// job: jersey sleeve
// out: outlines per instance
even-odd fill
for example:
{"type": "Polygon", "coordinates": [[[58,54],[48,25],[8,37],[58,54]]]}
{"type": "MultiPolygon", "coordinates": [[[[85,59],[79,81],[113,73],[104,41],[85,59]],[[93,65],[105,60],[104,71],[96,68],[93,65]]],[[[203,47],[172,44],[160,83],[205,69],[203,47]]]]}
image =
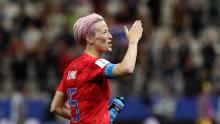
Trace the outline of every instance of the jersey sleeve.
{"type": "Polygon", "coordinates": [[[95,63],[99,68],[100,70],[101,68],[101,73],[105,76],[110,79],[114,78],[112,74],[112,71],[115,66],[115,64],[113,64],[108,61],[104,59],[98,59],[98,61],[97,59],[95,63]]]}
{"type": "Polygon", "coordinates": [[[113,75],[113,68],[114,68],[116,64],[108,63],[110,64],[107,64],[104,70],[104,74],[110,79],[114,79],[115,77],[113,75]]]}
{"type": "Polygon", "coordinates": [[[67,75],[65,71],[62,78],[62,79],[59,84],[57,88],[57,91],[59,91],[65,94],[67,93],[67,88],[65,82],[66,84],[66,80],[65,80],[67,75]]]}
{"type": "Polygon", "coordinates": [[[59,91],[65,94],[66,92],[64,85],[65,87],[64,82],[63,78],[60,82],[60,83],[57,88],[57,91],[59,91]]]}

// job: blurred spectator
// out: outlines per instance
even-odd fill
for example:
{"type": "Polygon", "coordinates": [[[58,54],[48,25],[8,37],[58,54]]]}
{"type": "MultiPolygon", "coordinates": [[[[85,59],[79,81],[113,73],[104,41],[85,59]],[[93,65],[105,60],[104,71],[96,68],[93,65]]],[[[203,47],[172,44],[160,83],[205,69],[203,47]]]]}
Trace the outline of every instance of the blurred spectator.
{"type": "Polygon", "coordinates": [[[64,71],[66,68],[70,63],[76,56],[78,54],[76,54],[69,50],[67,45],[64,39],[60,38],[55,44],[55,49],[57,53],[55,54],[57,55],[56,58],[56,65],[58,69],[59,77],[61,78],[63,75],[64,71]]]}
{"type": "Polygon", "coordinates": [[[128,6],[128,10],[131,20],[135,19],[136,17],[137,19],[137,12],[138,2],[139,4],[140,0],[126,0],[125,3],[129,3],[126,5],[128,6]]]}
{"type": "Polygon", "coordinates": [[[197,100],[197,109],[198,115],[197,120],[198,118],[198,124],[214,124],[214,112],[211,100],[211,93],[212,87],[210,83],[211,82],[203,82],[202,85],[202,90],[200,94],[198,95],[197,100]]]}
{"type": "Polygon", "coordinates": [[[12,74],[13,78],[13,83],[16,89],[19,90],[23,89],[25,86],[27,79],[28,74],[27,73],[27,68],[28,64],[27,53],[25,44],[24,44],[19,36],[15,35],[11,37],[9,48],[9,51],[12,58],[11,69],[12,74]]]}
{"type": "MultiPolygon", "coordinates": [[[[1,37],[3,37],[1,29],[1,25],[2,25],[0,20],[0,66],[1,68],[2,62],[2,61],[4,50],[3,52],[4,47],[3,42],[3,38],[1,37]]],[[[0,69],[0,79],[1,81],[3,77],[2,76],[2,70],[0,69]]]]}
{"type": "MultiPolygon", "coordinates": [[[[76,42],[73,37],[72,32],[70,32],[67,26],[68,25],[65,25],[62,30],[62,32],[58,35],[58,39],[63,39],[65,43],[66,43],[69,48],[74,47],[76,44],[76,42]]],[[[71,25],[71,29],[72,31],[72,26],[74,25],[71,25]]]]}
{"type": "Polygon", "coordinates": [[[143,123],[144,124],[160,124],[159,120],[157,118],[153,117],[148,117],[150,118],[145,119],[143,123]]]}
{"type": "MultiPolygon", "coordinates": [[[[94,12],[98,13],[102,15],[106,15],[106,8],[105,10],[107,2],[107,1],[93,0],[92,1],[94,8],[94,12]]],[[[88,1],[87,0],[87,2],[88,2],[88,1]]]]}
{"type": "Polygon", "coordinates": [[[209,10],[208,8],[209,18],[209,23],[211,24],[215,24],[215,25],[219,24],[219,20],[220,14],[219,16],[220,10],[219,8],[220,2],[219,0],[208,0],[208,6],[209,10]]]}
{"type": "Polygon", "coordinates": [[[3,17],[2,20],[0,16],[0,56],[4,54],[5,53],[9,42],[10,36],[10,32],[8,32],[8,31],[4,29],[3,22],[3,17]]]}
{"type": "Polygon", "coordinates": [[[39,120],[35,119],[27,119],[24,124],[41,124],[39,120]]]}
{"type": "Polygon", "coordinates": [[[173,53],[174,53],[172,48],[171,47],[171,43],[173,44],[170,34],[165,34],[165,38],[163,40],[163,45],[161,49],[161,64],[162,78],[163,82],[167,85],[171,87],[175,83],[174,80],[174,76],[176,69],[176,61],[173,53]]]}
{"type": "Polygon", "coordinates": [[[205,3],[202,1],[204,0],[193,0],[189,3],[191,3],[189,9],[189,15],[191,20],[191,24],[190,25],[192,33],[194,37],[198,38],[198,34],[199,36],[201,31],[202,31],[204,24],[204,19],[205,21],[204,15],[204,11],[205,5],[204,7],[205,3]]]}
{"type": "Polygon", "coordinates": [[[127,0],[121,0],[119,4],[122,6],[120,7],[118,12],[115,16],[116,22],[119,23],[127,23],[133,21],[133,18],[131,17],[129,11],[130,13],[128,4],[127,0]]]}
{"type": "Polygon", "coordinates": [[[192,60],[192,56],[188,56],[186,59],[186,63],[184,63],[183,68],[183,76],[184,88],[184,92],[185,94],[183,95],[190,96],[194,96],[198,95],[198,94],[200,90],[200,82],[199,78],[200,78],[199,74],[199,70],[195,65],[192,60]]]}
{"type": "Polygon", "coordinates": [[[42,37],[42,34],[40,32],[40,30],[39,30],[35,27],[33,23],[29,23],[29,25],[27,25],[27,28],[22,35],[22,39],[25,44],[26,47],[29,52],[32,53],[33,49],[34,49],[34,45],[38,43],[36,42],[39,42],[41,37],[42,37]]]}
{"type": "MultiPolygon", "coordinates": [[[[2,71],[4,70],[0,69],[0,81],[3,82],[3,75],[2,71]]],[[[2,67],[2,56],[0,52],[0,67],[2,67]]],[[[2,82],[0,87],[1,89],[2,84],[2,82]]]]}
{"type": "Polygon", "coordinates": [[[10,33],[4,29],[4,23],[3,25],[4,17],[3,8],[0,4],[0,86],[1,84],[0,88],[3,84],[3,78],[6,78],[3,76],[3,72],[4,72],[2,65],[3,67],[3,61],[5,57],[7,52],[7,48],[9,43],[10,35],[10,33]]]}
{"type": "Polygon", "coordinates": [[[149,79],[150,81],[150,76],[152,76],[153,72],[153,67],[150,65],[152,64],[150,58],[150,50],[148,49],[150,44],[149,43],[147,40],[143,39],[139,44],[140,49],[138,51],[138,55],[136,67],[134,77],[134,81],[135,85],[134,92],[137,94],[135,95],[139,95],[143,97],[148,97],[146,93],[147,86],[148,84],[149,79]]]}
{"type": "Polygon", "coordinates": [[[153,107],[153,110],[154,112],[162,123],[171,123],[174,118],[175,110],[176,106],[176,102],[175,98],[172,94],[172,91],[168,88],[166,86],[164,91],[158,99],[157,97],[157,100],[153,107]]]}
{"type": "Polygon", "coordinates": [[[161,15],[161,0],[148,0],[146,3],[149,8],[150,11],[151,21],[153,25],[153,26],[157,27],[160,26],[160,22],[161,18],[160,19],[161,15]]]}
{"type": "Polygon", "coordinates": [[[202,50],[201,53],[202,51],[203,61],[203,66],[204,76],[205,80],[209,80],[210,81],[212,76],[214,63],[215,62],[216,54],[216,53],[213,46],[213,41],[210,40],[212,39],[205,39],[202,50]]]}
{"type": "Polygon", "coordinates": [[[178,38],[177,40],[179,40],[176,42],[179,42],[178,58],[179,67],[182,72],[183,70],[184,64],[186,63],[187,59],[190,55],[190,54],[189,39],[187,35],[188,34],[182,33],[181,33],[178,38]]]}
{"type": "Polygon", "coordinates": [[[178,34],[183,31],[185,30],[186,26],[186,17],[188,9],[187,2],[186,0],[179,0],[175,1],[175,2],[173,6],[172,15],[172,27],[174,30],[176,34],[178,34]]]}
{"type": "Polygon", "coordinates": [[[55,33],[51,35],[54,35],[52,39],[52,40],[56,40],[53,38],[56,38],[61,32],[62,34],[62,30],[65,25],[66,19],[66,15],[64,13],[65,11],[63,10],[65,10],[62,3],[56,2],[52,2],[51,5],[51,11],[46,18],[46,25],[51,29],[47,29],[52,32],[47,32],[48,34],[53,33],[55,33]]]}
{"type": "Polygon", "coordinates": [[[11,106],[12,110],[11,108],[11,114],[12,122],[15,124],[23,124],[25,122],[26,118],[26,114],[27,114],[25,109],[26,105],[25,107],[25,101],[24,90],[22,91],[16,92],[12,95],[11,106]]]}
{"type": "MultiPolygon", "coordinates": [[[[73,0],[75,1],[70,1],[72,2],[72,6],[71,6],[74,11],[75,15],[78,17],[84,16],[85,15],[89,13],[95,12],[99,12],[99,9],[103,10],[105,7],[105,1],[89,0],[73,0]],[[100,4],[104,6],[99,6],[100,4]]],[[[100,12],[104,14],[105,12],[106,11],[102,12],[100,12]]],[[[72,22],[73,24],[75,23],[73,22],[72,22]]]]}
{"type": "Polygon", "coordinates": [[[45,37],[42,37],[35,45],[33,49],[33,54],[32,58],[34,63],[36,74],[37,85],[38,83],[40,88],[40,89],[44,91],[48,90],[47,89],[48,83],[48,77],[49,65],[48,61],[49,62],[48,52],[47,48],[48,48],[47,44],[48,45],[46,41],[45,42],[45,37]]]}
{"type": "Polygon", "coordinates": [[[218,96],[217,101],[217,108],[215,118],[216,123],[220,123],[220,100],[218,96]]]}
{"type": "Polygon", "coordinates": [[[216,68],[213,68],[213,78],[212,76],[213,88],[214,92],[218,97],[220,94],[220,65],[219,64],[220,60],[218,57],[217,60],[215,62],[214,67],[216,68]]]}

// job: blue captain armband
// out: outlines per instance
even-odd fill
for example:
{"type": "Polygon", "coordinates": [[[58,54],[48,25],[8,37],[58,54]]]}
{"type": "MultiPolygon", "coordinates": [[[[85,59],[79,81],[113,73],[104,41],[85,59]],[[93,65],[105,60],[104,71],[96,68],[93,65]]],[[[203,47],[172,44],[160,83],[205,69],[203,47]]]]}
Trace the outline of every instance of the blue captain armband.
{"type": "Polygon", "coordinates": [[[114,68],[116,64],[115,64],[110,63],[106,65],[104,72],[107,77],[111,79],[115,78],[114,76],[113,78],[112,71],[113,73],[113,68],[114,68]]]}

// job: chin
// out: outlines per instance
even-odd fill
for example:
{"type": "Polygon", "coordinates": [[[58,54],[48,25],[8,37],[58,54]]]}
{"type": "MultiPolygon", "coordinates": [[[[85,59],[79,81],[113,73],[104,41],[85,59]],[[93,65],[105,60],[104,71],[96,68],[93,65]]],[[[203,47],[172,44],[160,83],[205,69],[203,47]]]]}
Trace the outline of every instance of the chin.
{"type": "Polygon", "coordinates": [[[106,52],[112,52],[112,48],[108,48],[106,52]]]}
{"type": "Polygon", "coordinates": [[[110,49],[106,49],[101,51],[104,53],[109,53],[113,51],[110,49]]]}
{"type": "Polygon", "coordinates": [[[108,53],[112,52],[112,50],[111,50],[107,50],[103,52],[108,53]]]}

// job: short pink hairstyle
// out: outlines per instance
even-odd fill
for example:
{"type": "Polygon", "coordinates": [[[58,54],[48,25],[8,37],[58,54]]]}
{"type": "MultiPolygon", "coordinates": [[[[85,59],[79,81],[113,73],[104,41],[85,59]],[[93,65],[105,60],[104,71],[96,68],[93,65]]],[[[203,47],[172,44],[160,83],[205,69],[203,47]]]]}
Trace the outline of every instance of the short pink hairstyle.
{"type": "Polygon", "coordinates": [[[82,46],[86,46],[86,35],[91,34],[94,29],[94,27],[95,23],[100,21],[103,20],[104,20],[102,16],[95,13],[91,13],[93,14],[90,14],[86,16],[79,18],[75,23],[73,27],[73,31],[74,37],[77,43],[78,43],[82,46]]]}

